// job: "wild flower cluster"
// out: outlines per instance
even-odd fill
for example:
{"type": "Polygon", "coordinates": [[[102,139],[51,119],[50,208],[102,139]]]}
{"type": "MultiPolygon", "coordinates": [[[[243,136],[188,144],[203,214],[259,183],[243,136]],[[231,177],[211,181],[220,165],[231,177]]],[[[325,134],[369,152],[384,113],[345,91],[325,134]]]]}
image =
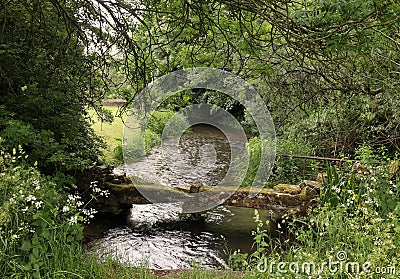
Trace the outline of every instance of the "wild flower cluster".
{"type": "Polygon", "coordinates": [[[94,182],[90,182],[90,187],[92,191],[94,196],[97,197],[108,197],[110,194],[108,190],[100,189],[102,188],[98,187],[98,181],[92,181],[94,182]]]}
{"type": "MultiPolygon", "coordinates": [[[[0,267],[10,267],[10,272],[17,270],[23,274],[31,274],[33,278],[41,278],[45,265],[49,263],[49,257],[55,256],[55,249],[77,245],[82,238],[83,222],[88,222],[96,215],[96,210],[88,208],[79,195],[67,193],[59,182],[49,177],[41,175],[37,169],[24,163],[24,151],[14,149],[11,155],[0,148],[0,255],[0,267]]],[[[97,187],[97,182],[91,182],[91,188],[94,196],[108,196],[108,192],[97,187]]],[[[1,270],[6,277],[7,271],[1,270]]]]}
{"type": "Polygon", "coordinates": [[[336,170],[332,167],[328,170],[328,180],[322,200],[322,205],[332,208],[338,206],[344,209],[347,213],[349,218],[357,216],[367,220],[377,219],[378,220],[383,219],[392,221],[392,228],[400,226],[398,219],[400,216],[400,181],[398,173],[398,169],[394,170],[390,167],[398,163],[395,161],[390,161],[379,164],[362,165],[363,170],[356,169],[352,169],[339,175],[336,170]]]}
{"type": "Polygon", "coordinates": [[[231,257],[234,267],[244,268],[255,273],[255,278],[383,278],[398,278],[399,261],[400,225],[400,165],[398,161],[385,159],[383,163],[376,164],[377,158],[372,159],[365,154],[361,154],[363,159],[357,167],[351,165],[342,172],[332,167],[328,167],[327,178],[318,207],[313,209],[306,217],[292,217],[284,221],[289,236],[278,241],[270,237],[264,223],[256,212],[257,231],[254,232],[255,251],[251,255],[246,255],[236,252],[231,257]],[[349,272],[345,269],[337,270],[317,270],[314,274],[296,273],[278,273],[275,268],[275,273],[262,273],[255,267],[264,263],[289,263],[321,266],[325,262],[336,262],[346,267],[347,262],[353,267],[366,263],[370,266],[368,271],[356,270],[349,272]],[[338,254],[347,256],[338,260],[338,254]],[[388,273],[382,275],[382,270],[388,273]]]}

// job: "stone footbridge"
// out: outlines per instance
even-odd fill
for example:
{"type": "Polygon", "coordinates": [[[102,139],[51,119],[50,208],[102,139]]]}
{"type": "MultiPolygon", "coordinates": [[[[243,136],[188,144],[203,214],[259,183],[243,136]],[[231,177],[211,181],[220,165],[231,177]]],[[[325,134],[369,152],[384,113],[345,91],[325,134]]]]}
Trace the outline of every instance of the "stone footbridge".
{"type": "MultiPolygon", "coordinates": [[[[307,209],[315,207],[322,188],[320,183],[313,181],[304,180],[297,185],[280,184],[272,188],[265,188],[252,198],[249,197],[250,188],[239,188],[228,198],[224,200],[223,204],[227,206],[243,207],[268,210],[270,211],[270,221],[274,224],[282,218],[286,214],[299,216],[307,214],[307,209]]],[[[117,214],[130,208],[132,204],[146,204],[150,203],[139,191],[124,173],[115,173],[104,165],[91,170],[89,174],[83,174],[78,181],[80,181],[79,189],[88,192],[88,185],[90,185],[90,181],[98,181],[98,186],[103,189],[107,190],[111,193],[108,198],[103,197],[99,198],[95,201],[95,206],[100,212],[104,212],[117,214]]],[[[213,187],[208,187],[195,184],[189,187],[173,188],[182,194],[206,191],[213,191],[213,187]]],[[[158,185],[146,185],[160,195],[165,195],[166,187],[158,185]]]]}

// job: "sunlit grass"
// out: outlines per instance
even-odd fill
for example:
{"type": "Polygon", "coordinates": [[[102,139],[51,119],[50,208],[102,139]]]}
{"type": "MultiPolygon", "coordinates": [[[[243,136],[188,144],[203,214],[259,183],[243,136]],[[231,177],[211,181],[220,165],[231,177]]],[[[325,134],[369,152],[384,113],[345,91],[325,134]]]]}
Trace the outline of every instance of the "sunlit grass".
{"type": "Polygon", "coordinates": [[[110,111],[114,117],[113,122],[109,123],[101,121],[94,110],[90,109],[88,112],[93,122],[92,127],[97,135],[101,136],[106,144],[107,148],[102,150],[104,154],[104,160],[108,162],[115,162],[113,155],[113,151],[118,145],[120,140],[122,140],[123,134],[124,125],[123,121],[127,117],[124,114],[123,118],[117,117],[119,110],[119,106],[105,106],[104,108],[110,111]]]}
{"type": "MultiPolygon", "coordinates": [[[[91,108],[88,112],[93,123],[92,127],[97,135],[102,137],[106,145],[106,148],[101,150],[103,152],[104,156],[103,160],[108,163],[121,164],[121,161],[117,159],[114,153],[115,149],[120,145],[123,137],[124,121],[128,119],[126,113],[121,117],[116,116],[120,113],[118,106],[104,106],[103,108],[111,112],[114,117],[113,121],[110,123],[101,121],[95,111],[91,108]]],[[[165,124],[167,123],[174,114],[174,112],[168,111],[155,111],[146,131],[145,140],[146,145],[145,148],[146,153],[150,152],[151,148],[160,144],[160,139],[164,129],[165,124]]],[[[128,145],[131,150],[138,150],[142,148],[140,140],[142,136],[139,132],[136,137],[132,137],[128,139],[128,145]]],[[[175,120],[169,124],[175,129],[179,129],[179,127],[186,124],[184,119],[175,116],[175,120]]],[[[129,127],[140,126],[135,122],[134,117],[130,116],[129,119],[129,127]]]]}

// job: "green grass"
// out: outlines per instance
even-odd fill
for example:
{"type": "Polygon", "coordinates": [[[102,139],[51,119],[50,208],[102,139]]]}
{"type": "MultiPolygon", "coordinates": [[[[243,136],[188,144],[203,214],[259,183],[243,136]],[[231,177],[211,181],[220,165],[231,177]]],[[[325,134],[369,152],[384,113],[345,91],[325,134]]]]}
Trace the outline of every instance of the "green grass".
{"type": "Polygon", "coordinates": [[[272,239],[266,230],[265,221],[256,216],[258,227],[254,237],[256,250],[253,254],[231,254],[231,266],[248,271],[245,278],[261,278],[358,278],[399,278],[398,266],[400,235],[400,172],[390,170],[391,163],[379,165],[368,165],[367,161],[362,162],[369,172],[360,173],[352,171],[352,166],[348,166],[347,171],[339,174],[334,167],[329,167],[323,193],[317,207],[306,217],[288,218],[282,224],[291,237],[283,239],[272,239]],[[310,275],[295,267],[297,263],[313,263],[317,269],[310,275]],[[275,265],[279,262],[287,264],[280,272],[275,265]],[[288,271],[289,262],[293,264],[295,272],[288,271]],[[329,262],[334,263],[331,270],[327,266],[329,262]],[[361,274],[364,264],[369,267],[361,274]],[[382,269],[386,272],[382,277],[380,271],[382,269]],[[270,245],[278,240],[277,246],[270,245]],[[317,273],[321,271],[320,277],[317,273]]]}
{"type": "Polygon", "coordinates": [[[106,106],[104,108],[110,111],[114,117],[114,119],[112,123],[108,123],[100,121],[93,110],[89,110],[89,114],[91,118],[94,122],[92,126],[96,133],[104,138],[109,147],[116,146],[117,142],[116,138],[122,138],[124,125],[123,123],[123,119],[119,118],[120,117],[115,117],[117,115],[119,107],[113,106],[106,106]]]}
{"type": "MultiPolygon", "coordinates": [[[[88,112],[93,123],[92,127],[97,135],[102,137],[106,145],[106,148],[101,150],[104,155],[103,161],[110,162],[114,164],[118,164],[122,163],[121,153],[118,159],[114,152],[121,143],[124,127],[124,120],[126,120],[126,113],[121,117],[116,117],[119,112],[119,107],[115,106],[104,106],[104,109],[109,110],[114,117],[113,123],[101,122],[95,111],[91,108],[88,112]]],[[[153,147],[160,144],[161,136],[164,130],[165,125],[175,113],[171,111],[155,111],[152,116],[152,118],[148,124],[145,136],[145,152],[148,154],[153,147]]],[[[138,138],[132,138],[128,139],[128,145],[131,150],[138,150],[138,153],[143,153],[139,150],[143,148],[140,139],[143,135],[137,134],[138,138]]],[[[169,124],[173,126],[169,128],[174,131],[187,124],[183,118],[177,117],[169,124]]],[[[132,117],[130,117],[128,121],[132,122],[132,117]]],[[[135,123],[129,123],[130,126],[135,123]]]]}
{"type": "MultiPolygon", "coordinates": [[[[113,123],[108,123],[100,121],[94,110],[90,109],[88,112],[93,122],[92,127],[97,135],[101,136],[104,140],[107,148],[102,150],[104,154],[104,160],[108,162],[112,162],[117,163],[113,155],[113,151],[118,145],[120,140],[122,140],[124,126],[123,119],[119,117],[116,117],[119,107],[115,106],[105,106],[104,108],[110,111],[114,117],[113,123]]],[[[122,116],[125,120],[126,115],[122,116]]]]}

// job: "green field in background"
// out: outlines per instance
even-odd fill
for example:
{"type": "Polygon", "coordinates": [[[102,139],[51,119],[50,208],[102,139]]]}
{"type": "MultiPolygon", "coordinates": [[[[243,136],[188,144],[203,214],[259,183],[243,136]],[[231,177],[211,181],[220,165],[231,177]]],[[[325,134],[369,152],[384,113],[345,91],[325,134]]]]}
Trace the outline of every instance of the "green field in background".
{"type": "MultiPolygon", "coordinates": [[[[110,111],[114,117],[113,123],[109,123],[100,121],[94,110],[90,109],[88,112],[93,122],[92,127],[97,135],[101,136],[104,140],[107,146],[106,149],[102,150],[104,152],[105,160],[108,161],[114,161],[113,156],[113,152],[114,148],[118,145],[120,139],[121,141],[123,136],[124,123],[122,118],[116,116],[119,111],[119,106],[104,106],[104,108],[110,111]]],[[[126,118],[126,116],[123,117],[126,118]]]]}

